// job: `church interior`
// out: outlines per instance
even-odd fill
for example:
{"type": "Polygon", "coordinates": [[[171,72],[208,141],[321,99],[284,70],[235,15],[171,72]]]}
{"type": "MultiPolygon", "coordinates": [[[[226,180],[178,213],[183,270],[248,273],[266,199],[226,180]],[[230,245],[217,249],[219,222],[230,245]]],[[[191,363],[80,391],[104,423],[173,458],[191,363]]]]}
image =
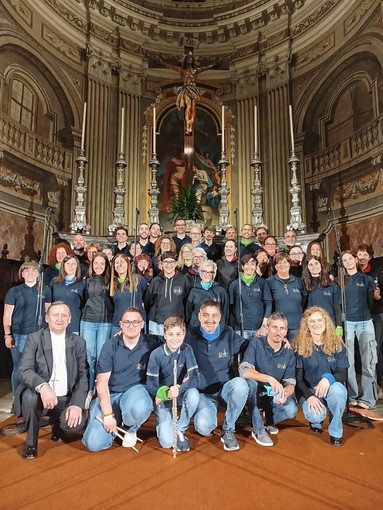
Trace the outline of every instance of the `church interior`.
{"type": "MultiPolygon", "coordinates": [[[[89,241],[106,242],[113,240],[116,227],[124,224],[132,236],[139,222],[159,222],[168,233],[173,231],[171,202],[203,176],[207,184],[200,189],[204,224],[214,225],[221,236],[229,225],[267,226],[270,233],[280,238],[288,227],[294,229],[301,240],[321,238],[329,261],[339,246],[342,251],[364,243],[372,245],[375,258],[383,257],[383,3],[379,0],[10,0],[0,3],[0,218],[1,264],[36,259],[49,250],[56,237],[67,238],[80,231],[89,241]],[[176,105],[186,55],[192,54],[198,95],[191,130],[187,127],[186,105],[176,105]]],[[[202,458],[194,450],[190,459],[161,456],[149,432],[145,432],[155,454],[144,446],[124,473],[124,452],[109,451],[99,457],[83,452],[80,445],[64,451],[60,458],[48,452],[31,477],[21,460],[14,461],[13,480],[7,477],[7,508],[41,508],[53,501],[57,508],[68,508],[62,494],[81,501],[82,508],[152,508],[157,499],[157,508],[237,508],[250,503],[275,510],[286,506],[337,509],[378,508],[381,495],[382,430],[348,431],[350,450],[329,454],[318,440],[313,447],[299,428],[285,431],[286,439],[277,453],[252,451],[249,444],[234,460],[202,439],[202,458]],[[24,482],[28,488],[22,503],[16,497],[24,482]],[[71,465],[77,465],[78,485],[77,490],[72,478],[71,465]],[[45,487],[34,485],[36,479],[46,479],[45,487]]],[[[8,466],[21,442],[16,436],[1,446],[8,466]]],[[[7,266],[1,286],[1,302],[16,271],[7,266]]],[[[9,361],[0,363],[1,378],[9,368],[9,361]]]]}

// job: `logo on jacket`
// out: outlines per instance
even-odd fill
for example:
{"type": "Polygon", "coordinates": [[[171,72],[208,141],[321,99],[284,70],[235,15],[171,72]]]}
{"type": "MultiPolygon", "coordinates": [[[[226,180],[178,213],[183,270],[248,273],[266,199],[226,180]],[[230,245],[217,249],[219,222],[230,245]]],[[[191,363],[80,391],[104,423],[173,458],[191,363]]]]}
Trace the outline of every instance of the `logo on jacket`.
{"type": "Polygon", "coordinates": [[[179,295],[177,296],[182,295],[183,291],[181,287],[179,286],[174,286],[172,290],[173,294],[177,295],[179,295]]]}
{"type": "Polygon", "coordinates": [[[286,369],[287,365],[285,361],[284,363],[278,363],[277,366],[278,369],[286,369]]]}
{"type": "Polygon", "coordinates": [[[224,350],[223,352],[219,352],[218,354],[218,358],[227,358],[229,357],[229,353],[224,350]]]}

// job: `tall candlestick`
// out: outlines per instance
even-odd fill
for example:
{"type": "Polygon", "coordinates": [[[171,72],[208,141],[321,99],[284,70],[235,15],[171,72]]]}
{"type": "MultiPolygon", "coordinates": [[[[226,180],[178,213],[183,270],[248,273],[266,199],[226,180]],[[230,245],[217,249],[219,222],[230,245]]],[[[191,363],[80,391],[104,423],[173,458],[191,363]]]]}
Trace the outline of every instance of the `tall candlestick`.
{"type": "Polygon", "coordinates": [[[257,107],[255,104],[254,109],[254,151],[255,155],[258,155],[258,136],[257,117],[257,107]]]}
{"type": "Polygon", "coordinates": [[[153,107],[153,151],[152,149],[153,154],[156,154],[156,107],[153,107]]]}
{"type": "Polygon", "coordinates": [[[291,152],[295,154],[294,139],[293,122],[293,118],[292,107],[293,106],[289,105],[289,115],[290,127],[291,145],[291,152]]]}
{"type": "Polygon", "coordinates": [[[82,129],[81,144],[81,148],[82,152],[84,150],[85,138],[85,134],[86,116],[87,108],[87,104],[85,101],[83,108],[83,114],[82,129]]]}
{"type": "Polygon", "coordinates": [[[226,152],[225,151],[225,126],[224,109],[224,105],[222,105],[221,110],[221,121],[222,129],[221,127],[222,136],[221,141],[222,153],[226,152]]]}
{"type": "Polygon", "coordinates": [[[124,111],[124,107],[122,107],[121,114],[121,125],[120,144],[120,153],[123,154],[124,152],[123,147],[124,149],[124,126],[125,122],[124,111]]]}

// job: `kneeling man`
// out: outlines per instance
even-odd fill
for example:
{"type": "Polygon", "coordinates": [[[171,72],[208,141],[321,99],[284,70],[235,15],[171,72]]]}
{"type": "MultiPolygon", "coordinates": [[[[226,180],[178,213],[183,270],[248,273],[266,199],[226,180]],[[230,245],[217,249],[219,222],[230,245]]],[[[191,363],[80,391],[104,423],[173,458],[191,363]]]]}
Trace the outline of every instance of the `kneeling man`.
{"type": "Polygon", "coordinates": [[[135,447],[137,440],[137,430],[148,419],[153,407],[152,399],[146,387],[146,372],[149,356],[152,350],[162,343],[161,338],[154,335],[143,335],[142,330],[144,322],[140,311],[134,307],[130,307],[125,310],[119,323],[122,333],[107,340],[102,348],[98,362],[97,371],[97,398],[92,401],[89,412],[88,423],[83,438],[84,445],[91,451],[98,451],[110,448],[118,432],[117,426],[122,423],[126,429],[123,442],[124,447],[135,447]]]}
{"type": "Polygon", "coordinates": [[[274,426],[283,420],[296,417],[297,411],[297,405],[293,397],[296,382],[295,375],[295,356],[292,350],[284,346],[284,342],[287,332],[287,320],[284,314],[280,312],[275,312],[268,318],[267,335],[251,341],[246,351],[242,362],[239,367],[240,375],[247,380],[249,387],[248,407],[252,417],[252,436],[257,443],[263,446],[274,446],[269,434],[278,434],[278,428],[274,426]],[[266,422],[265,426],[259,409],[264,409],[266,422]]]}
{"type": "Polygon", "coordinates": [[[71,319],[69,307],[63,302],[54,302],[50,306],[46,314],[47,327],[29,335],[20,362],[18,375],[20,383],[15,395],[15,410],[17,415],[23,414],[27,429],[27,436],[23,455],[24,459],[34,459],[37,455],[37,446],[40,417],[47,415],[52,426],[52,441],[59,441],[62,437],[67,439],[71,436],[81,433],[85,425],[84,408],[88,385],[88,368],[86,354],[86,347],[84,339],[74,334],[65,331],[71,319]]]}

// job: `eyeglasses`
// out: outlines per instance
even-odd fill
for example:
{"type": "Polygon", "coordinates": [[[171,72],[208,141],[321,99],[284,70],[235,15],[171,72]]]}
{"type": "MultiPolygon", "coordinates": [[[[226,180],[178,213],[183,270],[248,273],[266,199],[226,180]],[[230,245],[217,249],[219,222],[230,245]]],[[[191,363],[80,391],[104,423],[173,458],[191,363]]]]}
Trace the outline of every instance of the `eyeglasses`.
{"type": "Polygon", "coordinates": [[[290,251],[289,255],[292,256],[302,256],[303,254],[303,252],[301,252],[291,253],[290,251]]]}
{"type": "Polygon", "coordinates": [[[36,272],[39,270],[35,268],[25,268],[24,267],[23,272],[36,272]]]}
{"type": "Polygon", "coordinates": [[[186,225],[186,223],[181,223],[183,224],[176,224],[175,227],[181,227],[179,226],[185,227],[186,225]]]}
{"type": "Polygon", "coordinates": [[[265,243],[264,247],[265,246],[272,247],[272,246],[276,246],[276,243],[265,243]]]}
{"type": "Polygon", "coordinates": [[[120,322],[125,326],[129,327],[133,326],[134,327],[138,327],[144,321],[140,320],[134,320],[132,321],[126,320],[120,322]]]}
{"type": "Polygon", "coordinates": [[[210,275],[214,275],[214,271],[201,270],[200,273],[203,274],[210,275]]]}
{"type": "Polygon", "coordinates": [[[168,261],[162,261],[162,264],[165,265],[171,265],[176,264],[176,261],[175,260],[172,260],[168,261]]]}

